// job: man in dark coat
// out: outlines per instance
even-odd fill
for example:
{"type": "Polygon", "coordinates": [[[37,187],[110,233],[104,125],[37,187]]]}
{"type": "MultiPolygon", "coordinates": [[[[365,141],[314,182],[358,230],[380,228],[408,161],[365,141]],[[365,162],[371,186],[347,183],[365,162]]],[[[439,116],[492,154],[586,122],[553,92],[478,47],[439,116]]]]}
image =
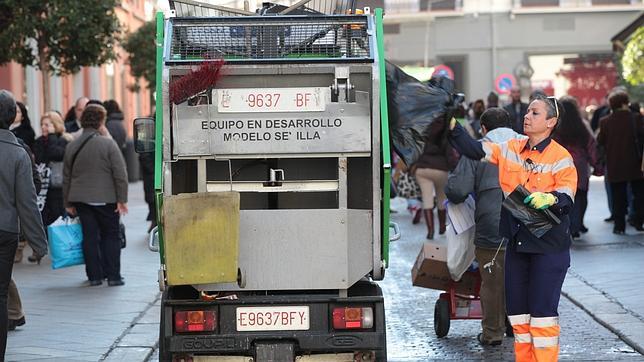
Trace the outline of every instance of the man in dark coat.
{"type": "Polygon", "coordinates": [[[521,102],[521,95],[519,87],[512,87],[510,94],[512,102],[504,107],[504,108],[508,113],[510,117],[512,128],[516,133],[524,134],[523,125],[524,117],[527,112],[528,104],[521,102]]]}
{"type": "MultiPolygon", "coordinates": [[[[482,332],[477,338],[482,345],[501,345],[506,329],[505,318],[504,258],[505,252],[503,239],[499,234],[499,226],[503,196],[503,192],[499,184],[498,168],[495,164],[481,162],[465,157],[461,157],[454,171],[450,172],[445,193],[450,202],[458,203],[462,202],[472,193],[476,195],[476,207],[475,214],[476,228],[474,244],[482,282],[480,293],[483,314],[482,323],[482,332]],[[494,259],[494,263],[488,270],[482,267],[494,259]]],[[[511,121],[506,111],[500,108],[490,108],[485,111],[481,117],[481,124],[483,136],[483,141],[502,143],[514,138],[523,137],[510,128],[511,121]]]]}
{"type": "Polygon", "coordinates": [[[16,103],[11,93],[5,90],[0,90],[0,152],[1,156],[0,161],[0,360],[4,360],[8,325],[7,306],[7,295],[12,272],[13,260],[16,250],[19,237],[21,230],[31,243],[35,253],[40,256],[47,254],[47,244],[41,218],[36,203],[36,192],[32,176],[32,163],[30,157],[8,129],[16,115],[16,103]]]}
{"type": "Polygon", "coordinates": [[[630,111],[628,106],[629,102],[628,94],[623,90],[617,90],[609,95],[609,104],[613,112],[600,120],[600,130],[597,140],[600,145],[604,146],[607,171],[606,176],[610,185],[613,202],[612,209],[614,220],[614,234],[625,234],[625,218],[627,207],[627,184],[630,184],[633,195],[635,208],[632,223],[637,231],[644,231],[642,224],[644,220],[644,175],[642,169],[642,147],[644,139],[644,123],[641,116],[630,111]]]}
{"type": "Polygon", "coordinates": [[[77,132],[81,127],[80,122],[80,118],[83,111],[89,100],[87,97],[81,97],[76,100],[74,111],[75,119],[65,122],[65,126],[66,132],[71,133],[77,132]]]}

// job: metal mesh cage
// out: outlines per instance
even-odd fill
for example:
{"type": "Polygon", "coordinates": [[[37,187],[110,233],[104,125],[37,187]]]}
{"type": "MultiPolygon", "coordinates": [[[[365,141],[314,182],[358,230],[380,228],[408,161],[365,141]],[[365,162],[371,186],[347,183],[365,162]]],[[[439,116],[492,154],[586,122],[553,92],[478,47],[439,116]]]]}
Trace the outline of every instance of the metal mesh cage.
{"type": "Polygon", "coordinates": [[[223,6],[211,4],[203,0],[199,1],[191,0],[170,0],[170,6],[177,16],[182,17],[208,17],[231,16],[256,15],[276,14],[289,15],[339,15],[355,13],[355,0],[275,0],[263,3],[260,9],[255,12],[251,8],[250,11],[242,10],[243,4],[241,0],[233,1],[223,6]]]}
{"type": "Polygon", "coordinates": [[[170,8],[175,11],[176,16],[183,17],[211,17],[234,16],[255,15],[255,13],[235,8],[213,5],[207,3],[190,0],[175,0],[170,2],[170,8]]]}
{"type": "Polygon", "coordinates": [[[311,58],[326,59],[366,59],[371,57],[367,30],[368,24],[366,16],[339,16],[295,17],[282,16],[278,17],[249,17],[198,19],[171,19],[171,42],[167,61],[196,61],[207,59],[223,58],[227,60],[254,60],[311,58]]]}

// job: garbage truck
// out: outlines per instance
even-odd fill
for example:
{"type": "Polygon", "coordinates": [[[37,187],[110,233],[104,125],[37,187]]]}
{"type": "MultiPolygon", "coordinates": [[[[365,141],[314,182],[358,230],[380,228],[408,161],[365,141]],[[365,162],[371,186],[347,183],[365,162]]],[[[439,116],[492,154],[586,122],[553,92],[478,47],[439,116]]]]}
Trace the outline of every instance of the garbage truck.
{"type": "Polygon", "coordinates": [[[389,242],[400,237],[397,226],[389,222],[390,156],[383,51],[382,10],[356,9],[354,0],[303,0],[287,4],[265,3],[257,10],[230,8],[190,0],[170,1],[171,14],[157,13],[157,70],[155,118],[138,118],[133,122],[136,152],[154,152],[156,202],[158,225],[150,234],[149,248],[160,253],[159,285],[162,292],[160,318],[159,359],[165,361],[386,361],[386,326],[382,291],[376,282],[383,279],[388,262],[389,242]]]}

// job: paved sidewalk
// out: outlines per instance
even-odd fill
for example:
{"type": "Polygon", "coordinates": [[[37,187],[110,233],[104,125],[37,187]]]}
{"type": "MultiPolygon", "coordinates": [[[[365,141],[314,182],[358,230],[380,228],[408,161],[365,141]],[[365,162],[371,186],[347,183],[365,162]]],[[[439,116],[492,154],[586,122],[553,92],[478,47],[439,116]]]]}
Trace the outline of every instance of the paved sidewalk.
{"type": "Polygon", "coordinates": [[[644,283],[641,278],[644,267],[644,233],[638,233],[628,225],[625,236],[612,234],[613,224],[602,221],[609,215],[604,188],[603,179],[593,177],[590,184],[589,205],[585,222],[590,231],[579,240],[574,241],[572,252],[572,264],[563,287],[563,294],[574,303],[589,313],[593,318],[613,332],[638,352],[644,355],[644,283]]]}
{"type": "Polygon", "coordinates": [[[51,270],[50,259],[46,257],[40,266],[26,262],[26,256],[31,254],[27,248],[23,263],[15,265],[13,274],[20,292],[27,323],[9,334],[6,357],[7,361],[96,361],[104,359],[117,361],[144,361],[152,354],[158,339],[159,294],[157,280],[158,254],[149,251],[147,247],[147,206],[143,200],[142,182],[130,184],[129,213],[124,219],[128,242],[121,259],[122,271],[126,284],[121,287],[108,287],[105,283],[98,287],[89,287],[83,265],[56,270],[51,270]]]}

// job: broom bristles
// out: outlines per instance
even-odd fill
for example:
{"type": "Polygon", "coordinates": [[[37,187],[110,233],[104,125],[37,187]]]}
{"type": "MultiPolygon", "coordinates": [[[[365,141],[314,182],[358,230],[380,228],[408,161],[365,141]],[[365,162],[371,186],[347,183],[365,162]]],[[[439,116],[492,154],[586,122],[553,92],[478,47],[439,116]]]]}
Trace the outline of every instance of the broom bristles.
{"type": "Polygon", "coordinates": [[[182,103],[190,98],[216,85],[217,82],[220,77],[221,70],[224,63],[223,59],[215,59],[202,62],[198,69],[194,70],[178,79],[171,81],[169,88],[169,99],[171,103],[178,104],[182,103]]]}

